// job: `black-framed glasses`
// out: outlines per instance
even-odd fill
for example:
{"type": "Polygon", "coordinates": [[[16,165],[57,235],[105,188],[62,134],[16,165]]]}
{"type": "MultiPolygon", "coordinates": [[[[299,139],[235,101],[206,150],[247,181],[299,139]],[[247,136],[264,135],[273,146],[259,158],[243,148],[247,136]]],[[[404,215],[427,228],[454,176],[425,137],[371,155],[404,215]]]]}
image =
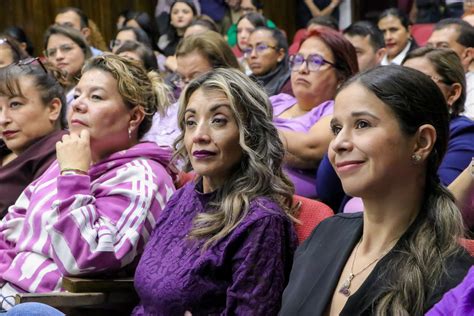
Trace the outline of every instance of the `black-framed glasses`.
{"type": "Polygon", "coordinates": [[[248,47],[242,50],[245,58],[249,58],[253,51],[254,49],[256,53],[258,55],[259,55],[269,48],[271,49],[275,49],[276,51],[277,47],[276,46],[270,45],[263,43],[259,44],[257,44],[254,48],[250,47],[248,47]]]}
{"type": "Polygon", "coordinates": [[[57,52],[59,51],[63,54],[67,53],[74,49],[75,45],[75,44],[70,43],[72,44],[64,44],[54,48],[47,49],[43,52],[45,56],[49,58],[53,58],[56,57],[57,52]]]}
{"type": "Polygon", "coordinates": [[[48,72],[46,68],[39,57],[31,57],[29,58],[23,59],[14,64],[20,66],[25,66],[30,65],[35,63],[39,64],[46,74],[48,72]]]}
{"type": "Polygon", "coordinates": [[[302,65],[306,63],[307,69],[312,72],[319,71],[320,67],[325,64],[328,64],[336,68],[337,68],[335,64],[325,59],[319,54],[309,54],[306,58],[301,54],[297,54],[289,56],[289,63],[291,71],[299,71],[302,65]]]}

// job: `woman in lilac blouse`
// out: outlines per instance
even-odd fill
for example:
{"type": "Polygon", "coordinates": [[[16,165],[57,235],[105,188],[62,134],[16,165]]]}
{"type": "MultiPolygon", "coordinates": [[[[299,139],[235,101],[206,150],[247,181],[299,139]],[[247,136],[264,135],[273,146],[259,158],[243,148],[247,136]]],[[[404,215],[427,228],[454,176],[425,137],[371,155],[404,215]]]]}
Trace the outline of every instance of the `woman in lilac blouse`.
{"type": "Polygon", "coordinates": [[[295,215],[292,206],[293,187],[282,171],[284,150],[272,121],[272,112],[265,92],[241,72],[233,69],[219,69],[206,74],[191,82],[183,93],[178,118],[182,132],[177,144],[177,152],[194,170],[198,177],[178,191],[170,200],[157,223],[137,268],[135,279],[135,287],[140,297],[140,304],[134,310],[133,315],[218,315],[276,315],[279,310],[282,292],[287,282],[296,243],[296,238],[291,218],[295,215]]]}
{"type": "Polygon", "coordinates": [[[281,135],[288,154],[286,158],[286,170],[295,187],[296,193],[307,197],[316,197],[317,193],[314,179],[317,165],[327,151],[329,143],[332,137],[330,132],[329,123],[332,117],[333,107],[333,100],[337,89],[341,84],[358,71],[357,59],[355,50],[351,43],[340,34],[327,28],[312,30],[302,42],[296,55],[290,55],[291,81],[294,97],[284,94],[275,95],[271,98],[274,114],[274,122],[281,135]]]}

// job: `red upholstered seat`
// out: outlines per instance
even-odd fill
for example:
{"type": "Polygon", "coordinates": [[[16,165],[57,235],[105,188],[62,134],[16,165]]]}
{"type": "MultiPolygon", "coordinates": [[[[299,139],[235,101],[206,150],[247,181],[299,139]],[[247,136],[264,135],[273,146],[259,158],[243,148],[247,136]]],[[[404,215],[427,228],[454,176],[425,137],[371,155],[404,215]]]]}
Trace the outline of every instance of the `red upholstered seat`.
{"type": "Polygon", "coordinates": [[[301,202],[300,209],[298,217],[301,223],[294,226],[296,230],[298,238],[300,244],[307,238],[308,238],[314,229],[321,221],[330,216],[335,215],[333,211],[330,207],[325,204],[321,202],[304,197],[296,195],[293,196],[294,203],[301,202]]]}
{"type": "Polygon", "coordinates": [[[474,257],[474,240],[468,239],[462,239],[461,238],[460,243],[467,251],[470,255],[474,257]]]}
{"type": "Polygon", "coordinates": [[[425,46],[434,29],[434,24],[430,23],[426,24],[416,24],[412,25],[411,29],[411,33],[413,37],[419,46],[425,46]]]}

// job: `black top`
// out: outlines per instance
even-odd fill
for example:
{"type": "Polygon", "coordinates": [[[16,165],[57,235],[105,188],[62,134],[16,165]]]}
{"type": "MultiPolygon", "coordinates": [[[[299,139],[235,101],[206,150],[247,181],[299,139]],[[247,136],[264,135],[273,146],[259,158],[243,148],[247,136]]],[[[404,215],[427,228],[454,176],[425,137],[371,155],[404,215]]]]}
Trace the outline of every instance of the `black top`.
{"type": "MultiPolygon", "coordinates": [[[[323,315],[331,300],[343,269],[353,249],[362,236],[363,218],[363,213],[348,214],[342,213],[326,219],[314,230],[312,234],[296,251],[289,282],[283,294],[282,308],[280,312],[281,316],[292,315],[323,315]]],[[[381,293],[387,279],[386,271],[391,271],[387,264],[392,256],[396,253],[402,243],[411,232],[410,227],[399,240],[393,249],[380,260],[358,290],[349,297],[340,315],[370,315],[374,313],[374,304],[381,293]]],[[[458,256],[447,260],[447,274],[443,276],[434,292],[428,297],[426,309],[428,309],[441,299],[442,295],[462,281],[468,270],[473,263],[473,259],[463,250],[458,256]]]]}
{"type": "MultiPolygon", "coordinates": [[[[22,192],[29,184],[40,176],[51,164],[56,158],[56,144],[66,132],[62,130],[58,130],[51,133],[36,140],[21,154],[13,160],[4,166],[0,166],[0,219],[6,215],[9,206],[13,205],[22,192]]],[[[10,152],[3,143],[0,146],[0,158],[2,158],[10,152]]]]}

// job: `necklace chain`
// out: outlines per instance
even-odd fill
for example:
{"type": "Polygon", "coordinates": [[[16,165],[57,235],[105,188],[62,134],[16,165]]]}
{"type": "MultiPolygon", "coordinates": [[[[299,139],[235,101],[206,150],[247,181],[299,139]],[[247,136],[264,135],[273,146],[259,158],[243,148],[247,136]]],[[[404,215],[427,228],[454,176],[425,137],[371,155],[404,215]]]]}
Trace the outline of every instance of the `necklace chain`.
{"type": "Polygon", "coordinates": [[[339,292],[347,297],[351,296],[350,285],[351,287],[351,282],[355,277],[359,275],[366,270],[371,266],[382,258],[386,253],[386,252],[383,253],[378,257],[372,261],[361,270],[358,272],[354,274],[353,271],[358,249],[361,243],[362,239],[361,239],[356,246],[354,253],[354,255],[351,266],[350,273],[348,277],[344,282],[342,286],[339,290],[339,292]]]}

